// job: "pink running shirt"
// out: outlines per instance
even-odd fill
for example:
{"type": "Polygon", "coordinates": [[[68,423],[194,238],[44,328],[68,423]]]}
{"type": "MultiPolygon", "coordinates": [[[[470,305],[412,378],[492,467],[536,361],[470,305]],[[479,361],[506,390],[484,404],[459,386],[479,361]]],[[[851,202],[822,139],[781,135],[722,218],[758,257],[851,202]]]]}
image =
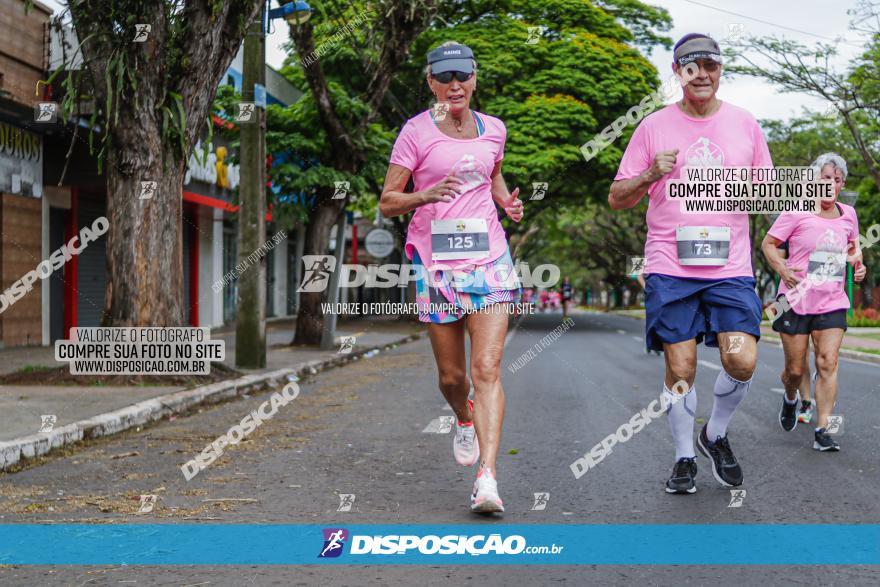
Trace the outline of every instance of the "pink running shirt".
{"type": "Polygon", "coordinates": [[[636,129],[623,156],[615,181],[637,177],[651,167],[655,154],[661,151],[679,150],[675,167],[671,172],[650,186],[647,219],[648,233],[645,248],[646,263],[651,273],[688,278],[719,279],[731,277],[753,277],[748,214],[681,214],[679,201],[666,200],[666,184],[671,179],[680,179],[681,168],[685,166],[773,167],[771,156],[756,119],[743,109],[723,101],[718,111],[706,119],[692,118],[681,111],[677,104],[672,104],[646,117],[636,129]],[[730,227],[729,255],[726,265],[716,266],[680,265],[675,230],[680,226],[730,227]]]}
{"type": "MultiPolygon", "coordinates": [[[[802,269],[794,274],[803,282],[798,285],[799,297],[793,294],[787,296],[793,312],[800,315],[821,314],[849,308],[850,304],[845,289],[845,266],[838,266],[831,258],[845,256],[850,242],[858,241],[859,229],[857,216],[853,207],[838,202],[842,215],[835,219],[827,219],[811,213],[799,212],[781,213],[769,231],[770,235],[783,242],[788,241],[789,253],[786,266],[802,269]],[[824,263],[828,269],[821,275],[818,270],[824,263]]],[[[790,288],[781,280],[777,294],[786,294],[790,288]]]]}
{"type": "Polygon", "coordinates": [[[415,191],[422,191],[435,185],[452,172],[464,182],[464,191],[449,203],[438,202],[417,207],[409,224],[405,250],[408,258],[412,259],[415,250],[425,265],[433,269],[457,269],[489,263],[504,254],[507,249],[506,237],[498,217],[498,210],[491,196],[491,174],[496,163],[503,159],[507,132],[502,120],[477,112],[485,126],[485,134],[473,139],[456,139],[448,136],[438,129],[429,111],[424,111],[407,121],[401,130],[392,150],[390,162],[408,168],[412,173],[415,191]],[[432,261],[431,220],[448,220],[480,217],[486,221],[489,235],[489,256],[480,258],[432,261]]]}

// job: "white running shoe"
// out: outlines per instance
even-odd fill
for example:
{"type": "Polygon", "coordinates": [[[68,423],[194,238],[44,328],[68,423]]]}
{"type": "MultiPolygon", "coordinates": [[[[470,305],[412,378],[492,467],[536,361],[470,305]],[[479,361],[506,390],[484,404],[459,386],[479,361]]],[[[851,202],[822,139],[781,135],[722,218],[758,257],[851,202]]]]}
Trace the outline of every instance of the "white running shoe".
{"type": "MultiPolygon", "coordinates": [[[[471,466],[475,464],[479,457],[479,446],[475,428],[473,421],[466,424],[460,422],[456,422],[456,430],[453,442],[453,451],[456,462],[463,466],[471,466]]],[[[473,401],[468,399],[468,405],[473,413],[473,401]]]]}
{"type": "Polygon", "coordinates": [[[471,511],[477,513],[481,513],[504,512],[503,502],[498,494],[497,483],[494,474],[490,468],[486,467],[481,467],[475,480],[473,492],[471,496],[471,511]]]}

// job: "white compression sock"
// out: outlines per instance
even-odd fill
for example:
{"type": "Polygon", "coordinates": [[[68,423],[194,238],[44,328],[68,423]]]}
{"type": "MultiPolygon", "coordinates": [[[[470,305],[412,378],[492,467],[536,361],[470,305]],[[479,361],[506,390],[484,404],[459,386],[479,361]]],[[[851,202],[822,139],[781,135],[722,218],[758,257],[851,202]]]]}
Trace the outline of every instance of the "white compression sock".
{"type": "Polygon", "coordinates": [[[717,378],[714,387],[714,402],[711,415],[707,427],[707,435],[709,442],[714,442],[717,437],[725,437],[728,425],[739,404],[748,392],[752,380],[740,381],[733,378],[722,369],[717,378]]]}
{"type": "Polygon", "coordinates": [[[695,413],[697,405],[697,395],[693,386],[687,393],[681,395],[676,392],[671,391],[664,385],[663,394],[670,404],[667,410],[667,417],[670,430],[675,445],[676,461],[682,458],[695,458],[693,438],[695,413]]]}

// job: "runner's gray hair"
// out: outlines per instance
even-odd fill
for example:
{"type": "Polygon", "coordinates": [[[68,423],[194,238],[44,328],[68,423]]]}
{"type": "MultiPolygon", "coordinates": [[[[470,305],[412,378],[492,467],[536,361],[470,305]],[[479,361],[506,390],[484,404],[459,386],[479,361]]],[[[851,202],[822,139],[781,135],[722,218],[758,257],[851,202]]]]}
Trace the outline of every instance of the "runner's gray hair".
{"type": "Polygon", "coordinates": [[[848,173],[846,162],[842,156],[832,152],[830,152],[819,155],[811,165],[811,167],[818,169],[820,174],[825,165],[829,165],[841,171],[844,181],[846,180],[848,173]]]}
{"type": "MultiPolygon", "coordinates": [[[[438,46],[440,47],[449,47],[447,46],[462,44],[455,41],[447,41],[438,46]]],[[[431,65],[429,64],[425,66],[424,71],[425,75],[428,76],[431,74],[431,65]]],[[[472,62],[475,73],[477,69],[477,64],[475,60],[472,59],[472,62]]]]}

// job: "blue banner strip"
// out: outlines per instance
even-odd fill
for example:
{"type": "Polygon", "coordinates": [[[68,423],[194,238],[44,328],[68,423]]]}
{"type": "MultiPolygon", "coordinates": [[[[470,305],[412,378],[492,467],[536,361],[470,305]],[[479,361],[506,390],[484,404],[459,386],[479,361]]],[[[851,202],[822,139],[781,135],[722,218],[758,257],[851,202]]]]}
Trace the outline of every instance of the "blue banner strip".
{"type": "Polygon", "coordinates": [[[223,524],[200,525],[146,524],[102,525],[68,524],[50,525],[0,524],[0,564],[29,565],[63,564],[84,565],[258,565],[347,564],[502,564],[648,565],[684,564],[697,565],[794,565],[815,564],[880,565],[880,524],[832,525],[781,525],[752,524],[730,525],[515,525],[493,524],[446,525],[348,525],[344,526],[223,524]]]}

